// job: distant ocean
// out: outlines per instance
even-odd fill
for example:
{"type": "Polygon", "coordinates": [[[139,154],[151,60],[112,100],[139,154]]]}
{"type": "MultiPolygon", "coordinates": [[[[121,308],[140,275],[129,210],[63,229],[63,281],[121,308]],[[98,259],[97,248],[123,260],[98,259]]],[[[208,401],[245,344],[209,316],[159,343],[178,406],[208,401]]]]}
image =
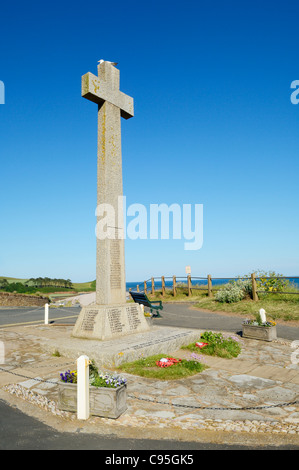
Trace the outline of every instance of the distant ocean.
{"type": "MultiPolygon", "coordinates": [[[[130,289],[135,290],[138,284],[141,292],[144,288],[144,281],[135,282],[126,282],[126,290],[130,289]]],[[[238,279],[236,278],[218,278],[212,279],[212,286],[220,285],[228,283],[231,279],[238,279]]],[[[207,279],[196,279],[191,277],[191,281],[193,286],[200,285],[207,285],[207,279]]],[[[290,278],[286,278],[294,285],[299,289],[299,278],[290,278]]],[[[155,279],[155,288],[162,288],[162,282],[160,277],[159,279],[155,279]]],[[[177,285],[182,283],[187,285],[187,278],[181,278],[177,277],[177,285]]],[[[172,287],[172,279],[166,278],[165,281],[165,287],[172,287]]],[[[147,283],[147,288],[150,289],[151,287],[151,283],[150,279],[147,283]]]]}

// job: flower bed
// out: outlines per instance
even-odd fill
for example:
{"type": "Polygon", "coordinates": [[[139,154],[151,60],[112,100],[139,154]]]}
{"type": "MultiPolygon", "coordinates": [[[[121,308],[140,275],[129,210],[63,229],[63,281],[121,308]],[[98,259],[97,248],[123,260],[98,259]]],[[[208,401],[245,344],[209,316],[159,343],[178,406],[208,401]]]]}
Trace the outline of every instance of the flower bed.
{"type": "Polygon", "coordinates": [[[210,331],[204,333],[200,336],[199,341],[192,343],[187,346],[182,347],[182,349],[187,349],[195,352],[196,351],[200,350],[202,354],[216,356],[229,359],[235,357],[236,357],[241,353],[240,340],[237,336],[233,335],[227,335],[225,336],[221,333],[214,333],[210,331]]]}
{"type": "MultiPolygon", "coordinates": [[[[116,374],[104,373],[99,373],[98,369],[95,365],[94,361],[91,361],[89,368],[89,382],[91,386],[99,387],[112,388],[116,388],[127,383],[126,379],[116,374]]],[[[69,370],[64,373],[60,373],[60,378],[61,382],[66,383],[70,383],[77,384],[77,370],[71,371],[69,370]]]]}
{"type": "Polygon", "coordinates": [[[243,325],[247,325],[258,326],[266,328],[272,327],[277,325],[276,324],[274,321],[267,321],[263,323],[257,320],[250,320],[246,319],[243,323],[243,325]]]}
{"type": "MultiPolygon", "coordinates": [[[[92,360],[89,370],[90,398],[90,414],[97,416],[116,419],[127,409],[127,383],[126,379],[115,374],[100,373],[92,360]]],[[[75,412],[77,411],[77,371],[68,371],[60,374],[60,381],[58,384],[58,405],[60,410],[75,412]]]]}
{"type": "Polygon", "coordinates": [[[120,370],[121,370],[134,375],[138,375],[143,377],[154,378],[161,380],[172,380],[188,377],[202,372],[206,367],[202,360],[202,357],[195,354],[190,356],[192,356],[190,360],[174,358],[161,354],[148,357],[144,357],[132,362],[123,364],[119,366],[120,370]]]}

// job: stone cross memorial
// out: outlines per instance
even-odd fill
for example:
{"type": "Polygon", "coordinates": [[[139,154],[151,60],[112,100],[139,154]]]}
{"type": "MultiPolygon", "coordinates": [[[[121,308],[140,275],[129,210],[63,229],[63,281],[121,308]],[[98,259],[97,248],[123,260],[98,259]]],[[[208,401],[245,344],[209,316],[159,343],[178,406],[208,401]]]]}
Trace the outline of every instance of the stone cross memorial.
{"type": "Polygon", "coordinates": [[[97,232],[96,290],[96,303],[82,309],[73,331],[73,336],[78,337],[104,340],[127,334],[141,332],[149,330],[149,326],[139,304],[126,303],[125,261],[124,250],[124,221],[122,206],[119,202],[122,198],[123,193],[122,172],[121,137],[121,117],[128,119],[134,116],[133,99],[119,90],[119,71],[112,62],[100,61],[98,68],[98,77],[89,72],[82,77],[82,96],[98,105],[98,150],[97,211],[98,221],[97,228],[101,227],[101,223],[104,219],[105,208],[113,208],[114,218],[110,221],[108,216],[105,231],[97,232]]]}

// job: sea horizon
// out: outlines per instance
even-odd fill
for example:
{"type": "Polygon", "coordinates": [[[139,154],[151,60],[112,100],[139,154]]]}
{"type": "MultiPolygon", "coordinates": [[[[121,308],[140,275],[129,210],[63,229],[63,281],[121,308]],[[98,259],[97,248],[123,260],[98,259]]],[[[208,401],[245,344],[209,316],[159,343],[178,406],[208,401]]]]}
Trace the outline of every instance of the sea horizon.
{"type": "MultiPolygon", "coordinates": [[[[212,285],[222,285],[227,283],[232,280],[236,280],[240,277],[236,277],[232,278],[212,278],[212,285]]],[[[126,282],[126,288],[127,290],[131,289],[135,289],[138,284],[140,290],[144,290],[144,281],[138,281],[134,282],[130,281],[131,282],[126,282]]],[[[196,278],[191,276],[191,284],[194,288],[197,285],[201,286],[203,285],[207,285],[207,278],[196,278]]],[[[281,279],[286,279],[297,288],[299,288],[299,277],[290,277],[286,276],[281,279]]],[[[187,284],[187,276],[183,277],[176,277],[177,286],[180,284],[187,284]]],[[[172,287],[173,283],[172,277],[165,277],[165,287],[172,287]]],[[[154,278],[155,287],[162,287],[162,282],[161,278],[154,278]]],[[[147,289],[151,288],[151,281],[150,279],[146,281],[147,283],[147,289]]]]}

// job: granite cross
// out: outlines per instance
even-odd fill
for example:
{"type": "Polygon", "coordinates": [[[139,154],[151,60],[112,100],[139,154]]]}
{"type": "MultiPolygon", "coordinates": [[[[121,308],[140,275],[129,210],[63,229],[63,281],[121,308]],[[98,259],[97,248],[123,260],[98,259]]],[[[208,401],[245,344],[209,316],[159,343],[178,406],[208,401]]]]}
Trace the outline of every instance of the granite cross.
{"type": "Polygon", "coordinates": [[[123,214],[119,207],[119,199],[123,194],[122,171],[121,138],[121,117],[128,119],[134,116],[133,99],[119,90],[119,70],[110,62],[102,61],[98,66],[98,77],[89,72],[82,77],[82,96],[98,105],[98,155],[97,206],[107,204],[114,208],[115,218],[116,223],[107,228],[113,231],[114,236],[97,237],[96,290],[96,305],[102,305],[121,304],[126,302],[125,264],[124,253],[124,238],[123,234],[124,228],[123,214]]]}

